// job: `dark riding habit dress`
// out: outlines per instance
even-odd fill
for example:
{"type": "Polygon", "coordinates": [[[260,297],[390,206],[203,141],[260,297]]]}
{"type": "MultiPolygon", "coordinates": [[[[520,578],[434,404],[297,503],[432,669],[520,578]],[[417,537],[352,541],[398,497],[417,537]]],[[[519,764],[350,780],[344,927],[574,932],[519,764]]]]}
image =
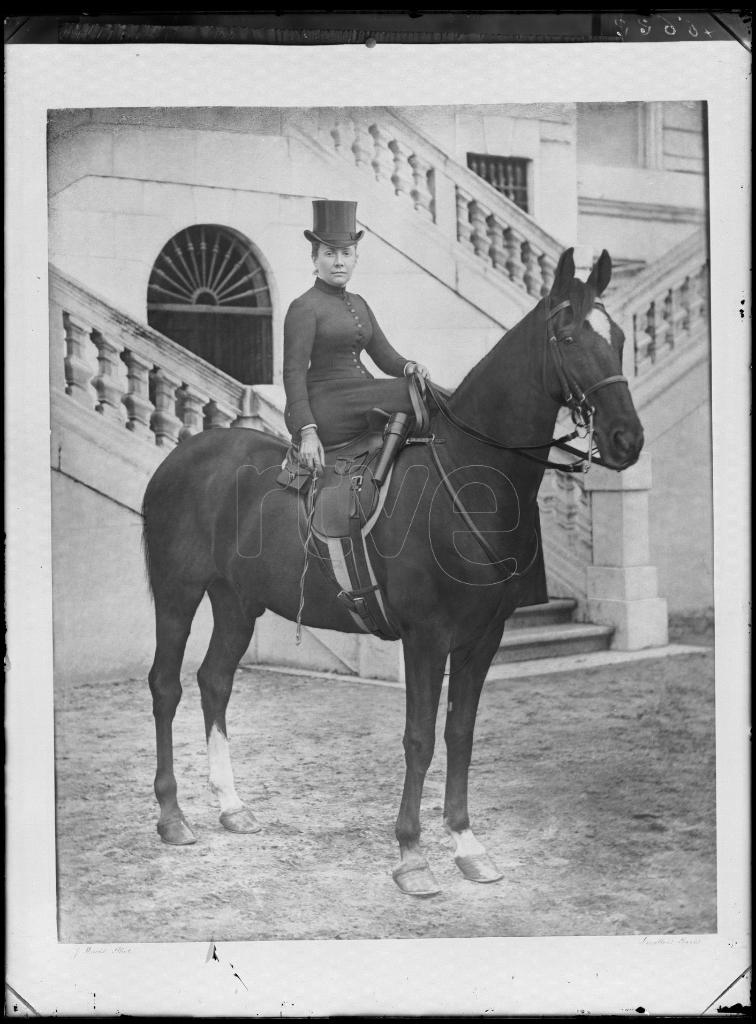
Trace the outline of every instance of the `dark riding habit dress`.
{"type": "Polygon", "coordinates": [[[291,303],[284,322],[284,357],[283,378],[287,401],[285,413],[286,424],[293,438],[297,440],[302,426],[315,423],[323,446],[340,444],[364,432],[368,427],[367,413],[376,407],[387,413],[412,412],[407,379],[402,374],[408,361],[391,346],[377,322],[371,309],[362,297],[317,278],[312,288],[291,303]],[[360,354],[364,349],[379,369],[397,379],[375,379],[361,363],[360,354]]]}

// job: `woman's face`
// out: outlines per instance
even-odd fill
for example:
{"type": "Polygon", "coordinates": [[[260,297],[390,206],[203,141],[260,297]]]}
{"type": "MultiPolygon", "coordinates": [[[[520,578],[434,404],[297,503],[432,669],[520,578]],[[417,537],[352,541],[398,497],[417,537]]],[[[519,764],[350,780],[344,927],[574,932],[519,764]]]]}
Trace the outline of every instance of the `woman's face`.
{"type": "Polygon", "coordinates": [[[344,287],[350,279],[354,271],[357,260],[356,245],[342,248],[331,247],[321,243],[316,256],[313,256],[313,262],[318,276],[328,284],[339,287],[344,287]]]}

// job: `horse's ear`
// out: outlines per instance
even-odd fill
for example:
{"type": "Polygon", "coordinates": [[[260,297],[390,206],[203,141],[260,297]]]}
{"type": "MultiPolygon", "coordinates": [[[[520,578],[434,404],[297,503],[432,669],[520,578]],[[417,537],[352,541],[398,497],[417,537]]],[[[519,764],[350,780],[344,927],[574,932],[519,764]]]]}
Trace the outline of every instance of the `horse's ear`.
{"type": "Polygon", "coordinates": [[[612,262],[609,254],[605,248],[601,254],[597,262],[594,264],[587,282],[588,286],[592,287],[597,297],[601,295],[609,283],[612,273],[612,262]]]}
{"type": "Polygon", "coordinates": [[[550,293],[552,297],[557,298],[567,297],[569,293],[569,288],[574,278],[575,271],[574,256],[574,248],[570,247],[563,252],[560,257],[554,273],[554,279],[550,293]]]}

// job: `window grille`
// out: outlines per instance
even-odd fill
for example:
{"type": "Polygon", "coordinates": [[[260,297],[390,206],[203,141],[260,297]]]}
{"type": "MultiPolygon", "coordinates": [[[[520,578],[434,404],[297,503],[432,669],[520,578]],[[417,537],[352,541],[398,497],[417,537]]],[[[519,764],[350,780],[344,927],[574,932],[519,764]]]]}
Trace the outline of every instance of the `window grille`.
{"type": "Polygon", "coordinates": [[[528,160],[524,158],[494,156],[486,154],[468,153],[467,158],[468,167],[523,210],[529,213],[528,176],[528,160]]]}

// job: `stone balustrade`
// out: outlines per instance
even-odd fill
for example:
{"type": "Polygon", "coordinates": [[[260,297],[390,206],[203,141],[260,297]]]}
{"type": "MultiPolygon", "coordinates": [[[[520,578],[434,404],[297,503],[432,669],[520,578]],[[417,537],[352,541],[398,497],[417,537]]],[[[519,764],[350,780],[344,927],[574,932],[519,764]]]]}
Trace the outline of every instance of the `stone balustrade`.
{"type": "Polygon", "coordinates": [[[625,373],[636,378],[646,377],[659,365],[665,363],[672,354],[691,347],[708,334],[709,300],[709,273],[705,233],[700,229],[631,280],[627,288],[612,301],[611,313],[626,333],[625,373]]]}
{"type": "Polygon", "coordinates": [[[503,274],[515,286],[522,289],[537,300],[549,293],[552,284],[558,256],[558,246],[534,224],[527,224],[529,218],[514,204],[487,186],[489,193],[484,200],[475,196],[468,188],[455,186],[457,225],[457,239],[461,246],[472,249],[475,256],[503,274]]]}
{"type": "Polygon", "coordinates": [[[234,426],[253,427],[284,435],[283,417],[268,398],[260,400],[251,386],[243,385],[221,371],[201,361],[170,339],[121,313],[57,270],[50,268],[51,390],[64,391],[73,401],[125,429],[143,441],[168,450],[187,437],[209,428],[234,426]]]}
{"type": "Polygon", "coordinates": [[[372,176],[385,187],[393,189],[394,194],[409,201],[420,215],[431,221],[435,221],[434,167],[430,156],[399,131],[386,110],[380,120],[373,120],[371,112],[362,108],[344,108],[324,122],[321,128],[321,136],[326,140],[330,139],[333,150],[345,159],[372,176]]]}
{"type": "Polygon", "coordinates": [[[447,241],[499,272],[519,290],[537,299],[549,292],[561,246],[529,216],[475,173],[453,161],[430,140],[390,108],[346,108],[324,116],[319,133],[324,145],[367,174],[397,197],[411,203],[417,213],[449,236],[447,241]]]}

